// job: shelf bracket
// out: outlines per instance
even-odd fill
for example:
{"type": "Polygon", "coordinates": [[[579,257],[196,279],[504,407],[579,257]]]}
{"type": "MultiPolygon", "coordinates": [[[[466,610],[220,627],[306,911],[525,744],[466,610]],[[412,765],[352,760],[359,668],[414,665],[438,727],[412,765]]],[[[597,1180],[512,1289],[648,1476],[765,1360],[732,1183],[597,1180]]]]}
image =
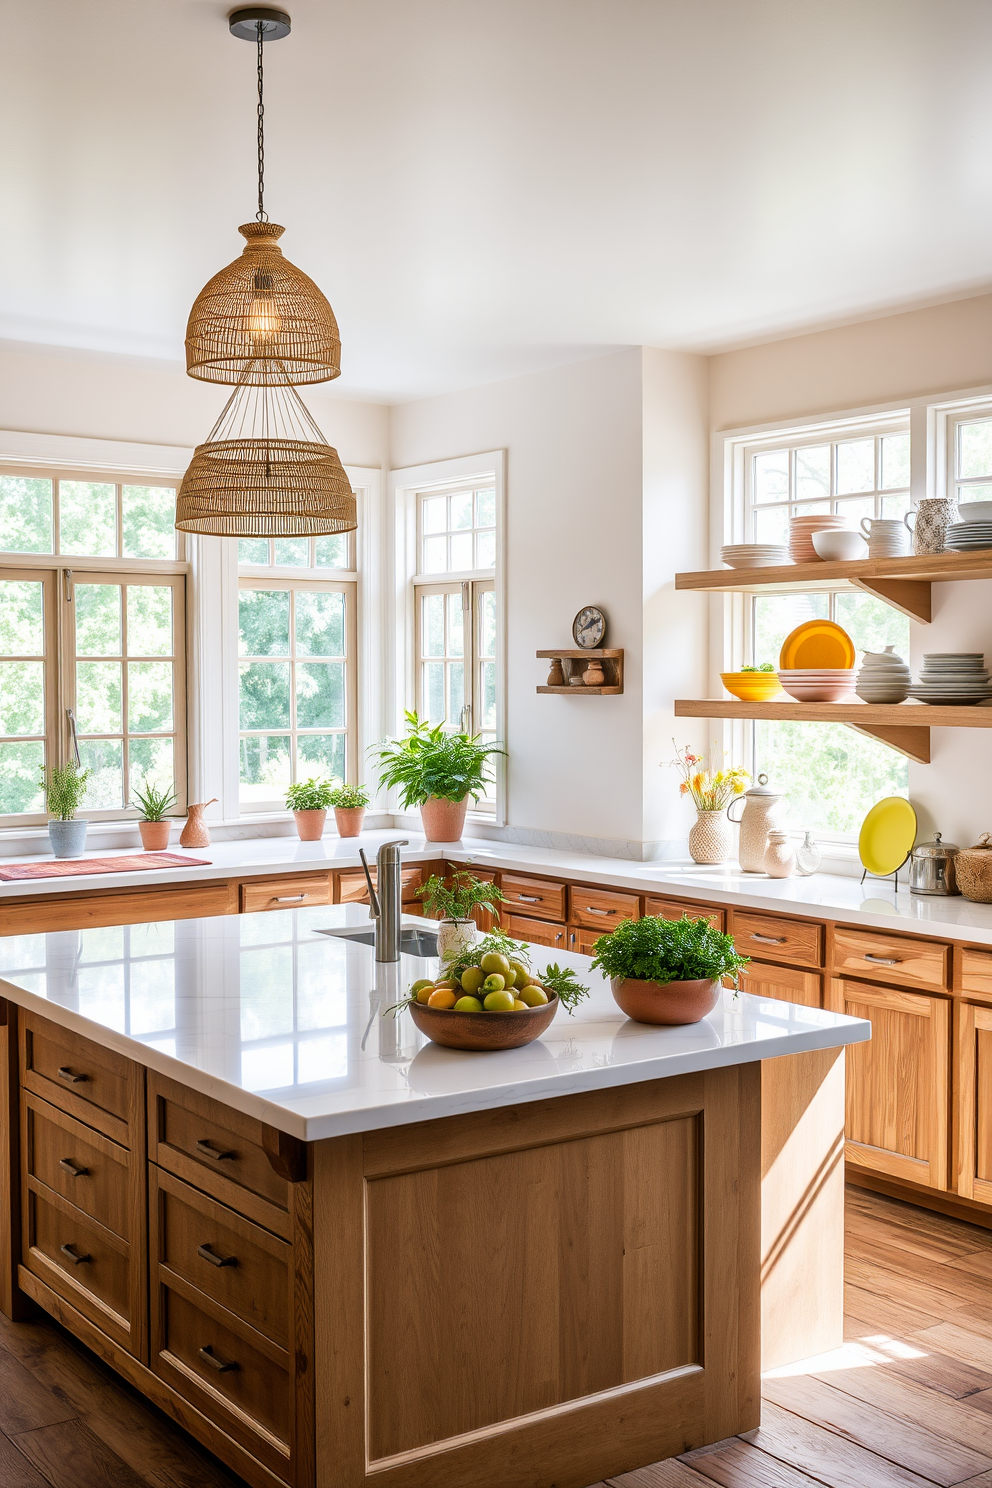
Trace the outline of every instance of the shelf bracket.
{"type": "Polygon", "coordinates": [[[926,726],[906,725],[895,725],[891,726],[877,725],[867,726],[845,722],[845,726],[855,731],[878,740],[917,763],[926,764],[931,763],[931,743],[930,728],[926,726]]]}
{"type": "Polygon", "coordinates": [[[856,587],[872,595],[911,618],[929,624],[932,617],[932,602],[931,583],[927,580],[898,579],[874,577],[868,578],[856,577],[851,580],[856,587]]]}

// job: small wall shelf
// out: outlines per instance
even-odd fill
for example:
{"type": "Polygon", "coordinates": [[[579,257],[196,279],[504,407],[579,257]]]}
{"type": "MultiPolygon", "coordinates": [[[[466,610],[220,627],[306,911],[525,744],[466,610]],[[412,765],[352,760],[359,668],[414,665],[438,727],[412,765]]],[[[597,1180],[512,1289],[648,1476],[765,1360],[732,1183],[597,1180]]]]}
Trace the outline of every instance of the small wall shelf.
{"type": "Polygon", "coordinates": [[[537,659],[553,660],[557,659],[561,662],[566,681],[565,685],[556,686],[548,685],[538,686],[536,690],[539,694],[580,695],[618,695],[624,692],[624,649],[578,649],[556,648],[536,651],[537,659]],[[607,680],[604,686],[570,685],[567,678],[572,675],[581,675],[591,659],[600,659],[607,680]]]}

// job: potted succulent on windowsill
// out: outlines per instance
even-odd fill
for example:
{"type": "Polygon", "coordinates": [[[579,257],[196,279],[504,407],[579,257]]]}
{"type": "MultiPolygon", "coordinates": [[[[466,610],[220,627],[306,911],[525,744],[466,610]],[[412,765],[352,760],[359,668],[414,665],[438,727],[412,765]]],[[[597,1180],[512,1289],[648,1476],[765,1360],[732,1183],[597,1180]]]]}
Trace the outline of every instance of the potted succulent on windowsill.
{"type": "Polygon", "coordinates": [[[159,789],[145,778],[140,791],[136,787],[132,804],[143,814],[138,826],[143,846],[146,851],[162,851],[168,846],[172,823],[165,815],[176,802],[175,788],[159,789]]]}
{"type": "Polygon", "coordinates": [[[41,782],[50,819],[49,833],[53,854],[56,858],[69,858],[82,856],[88,827],[88,820],[74,818],[83,797],[92,771],[83,768],[73,760],[62,765],[55,765],[41,771],[41,782]]]}
{"type": "Polygon", "coordinates": [[[461,838],[469,800],[477,800],[491,777],[490,758],[507,752],[498,743],[482,744],[481,736],[447,731],[443,724],[432,725],[414,712],[405,712],[407,735],[401,739],[388,739],[373,748],[378,760],[380,783],[384,788],[399,788],[401,806],[405,811],[419,807],[426,839],[431,842],[457,842],[461,838]]]}
{"type": "Polygon", "coordinates": [[[370,793],[366,787],[341,784],[333,789],[328,802],[333,809],[338,833],[341,838],[354,838],[360,835],[366,810],[370,803],[370,793]]]}
{"type": "Polygon", "coordinates": [[[603,970],[610,979],[614,999],[627,1016],[641,1023],[669,1025],[693,1024],[707,1015],[718,1002],[722,979],[730,976],[737,987],[740,972],[750,959],[737,954],[732,937],[714,929],[705,918],[673,920],[650,916],[621,923],[614,932],[595,941],[593,967],[603,970]]]}
{"type": "Polygon", "coordinates": [[[489,906],[497,919],[496,905],[505,898],[496,883],[477,879],[469,870],[453,869],[449,864],[450,875],[447,879],[433,874],[417,892],[430,916],[440,922],[438,934],[438,955],[442,962],[462,954],[476,941],[477,925],[471,911],[479,906],[489,906]]]}
{"type": "Polygon", "coordinates": [[[331,782],[323,779],[310,778],[306,781],[290,785],[286,793],[286,806],[293,812],[300,841],[316,841],[321,839],[334,788],[331,782]]]}

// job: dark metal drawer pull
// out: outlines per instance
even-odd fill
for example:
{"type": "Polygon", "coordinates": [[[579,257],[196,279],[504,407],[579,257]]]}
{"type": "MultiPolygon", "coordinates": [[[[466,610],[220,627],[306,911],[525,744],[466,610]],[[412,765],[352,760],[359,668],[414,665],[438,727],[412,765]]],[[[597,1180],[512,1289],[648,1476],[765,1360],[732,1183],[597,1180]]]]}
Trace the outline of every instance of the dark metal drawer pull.
{"type": "Polygon", "coordinates": [[[86,1175],[89,1170],[85,1167],[78,1166],[68,1159],[60,1159],[59,1164],[60,1168],[67,1172],[74,1178],[86,1175]]]}
{"type": "Polygon", "coordinates": [[[86,1074],[75,1072],[68,1067],[62,1066],[57,1071],[59,1078],[68,1083],[79,1083],[87,1081],[88,1077],[86,1074]]]}
{"type": "Polygon", "coordinates": [[[538,904],[542,902],[542,896],[526,895],[521,893],[517,897],[521,902],[538,904]]]}
{"type": "Polygon", "coordinates": [[[76,1264],[88,1263],[92,1261],[91,1255],[79,1253],[71,1243],[67,1243],[60,1247],[61,1253],[65,1255],[76,1264]]]}
{"type": "Polygon", "coordinates": [[[204,1260],[217,1267],[237,1266],[237,1258],[233,1256],[220,1256],[213,1252],[208,1243],[198,1246],[197,1253],[204,1260]]]}
{"type": "Polygon", "coordinates": [[[219,1149],[208,1140],[203,1139],[196,1142],[196,1149],[204,1155],[216,1161],[235,1158],[237,1154],[230,1150],[219,1149]]]}
{"type": "Polygon", "coordinates": [[[884,957],[876,955],[872,953],[865,953],[863,959],[870,962],[885,965],[896,965],[901,963],[901,958],[895,957],[884,957]]]}
{"type": "Polygon", "coordinates": [[[199,1357],[219,1373],[237,1370],[240,1366],[234,1361],[224,1361],[214,1354],[212,1346],[206,1345],[199,1349],[199,1357]]]}
{"type": "Polygon", "coordinates": [[[590,913],[602,915],[611,915],[617,912],[613,909],[599,908],[592,906],[585,906],[585,911],[590,913]]]}
{"type": "Polygon", "coordinates": [[[787,942],[787,937],[773,937],[756,933],[751,933],[750,938],[751,940],[767,944],[783,944],[787,942]]]}

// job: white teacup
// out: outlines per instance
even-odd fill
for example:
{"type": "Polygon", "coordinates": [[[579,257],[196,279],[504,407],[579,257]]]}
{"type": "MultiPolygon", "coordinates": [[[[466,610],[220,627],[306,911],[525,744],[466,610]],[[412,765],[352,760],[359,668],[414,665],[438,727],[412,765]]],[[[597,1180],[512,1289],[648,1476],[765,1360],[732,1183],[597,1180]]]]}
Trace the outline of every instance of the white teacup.
{"type": "Polygon", "coordinates": [[[910,527],[905,518],[891,519],[864,517],[861,522],[861,529],[869,539],[869,556],[896,556],[909,554],[910,548],[910,527]]]}

